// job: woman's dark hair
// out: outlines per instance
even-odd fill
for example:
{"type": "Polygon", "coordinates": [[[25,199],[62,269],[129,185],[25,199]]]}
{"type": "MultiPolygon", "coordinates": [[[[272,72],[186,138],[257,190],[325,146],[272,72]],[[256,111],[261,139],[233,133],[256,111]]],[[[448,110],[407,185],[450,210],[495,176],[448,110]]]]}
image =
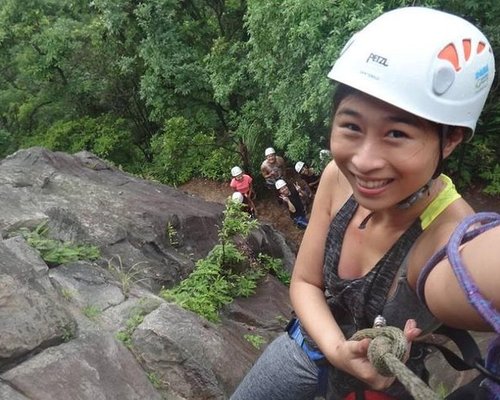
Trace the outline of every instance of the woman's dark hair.
{"type": "Polygon", "coordinates": [[[340,83],[338,83],[336,88],[334,92],[333,99],[332,104],[333,102],[332,113],[332,117],[334,116],[337,109],[343,99],[350,95],[357,94],[361,94],[362,92],[350,86],[340,83]]]}

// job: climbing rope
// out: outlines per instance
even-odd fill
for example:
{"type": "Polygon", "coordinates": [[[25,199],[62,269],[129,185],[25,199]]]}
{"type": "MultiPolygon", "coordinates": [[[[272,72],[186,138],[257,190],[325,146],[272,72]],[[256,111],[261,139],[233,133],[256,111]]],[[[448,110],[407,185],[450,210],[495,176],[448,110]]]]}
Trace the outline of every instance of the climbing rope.
{"type": "Polygon", "coordinates": [[[494,308],[492,304],[482,296],[477,286],[461,260],[459,251],[460,245],[472,239],[478,235],[496,226],[500,225],[500,215],[492,212],[480,212],[464,219],[455,230],[451,236],[447,245],[432,256],[422,270],[417,281],[417,294],[421,301],[425,302],[424,289],[426,280],[429,274],[437,263],[447,256],[459,283],[466,294],[470,303],[478,312],[493,328],[498,333],[500,333],[500,312],[494,308]],[[475,228],[469,231],[470,226],[476,226],[475,228]]]}
{"type": "MultiPolygon", "coordinates": [[[[500,214],[491,212],[480,212],[466,218],[460,223],[451,236],[447,245],[434,255],[423,268],[417,281],[417,294],[421,301],[425,303],[424,289],[427,277],[437,263],[447,256],[454,273],[460,285],[466,294],[469,302],[491,326],[497,334],[500,334],[500,312],[481,294],[478,287],[462,261],[460,254],[460,246],[482,233],[492,228],[500,225],[500,214]]],[[[479,369],[483,375],[488,378],[483,381],[482,385],[487,388],[493,399],[500,400],[500,335],[497,335],[490,344],[484,365],[476,363],[475,367],[479,369]]]]}
{"type": "Polygon", "coordinates": [[[377,327],[364,329],[357,332],[352,336],[350,340],[361,340],[365,338],[372,338],[368,350],[368,357],[371,363],[381,375],[388,377],[396,377],[399,381],[414,398],[416,400],[439,400],[442,398],[435,393],[416,375],[401,361],[404,360],[407,351],[408,343],[404,334],[399,328],[391,326],[379,326],[377,327]]]}

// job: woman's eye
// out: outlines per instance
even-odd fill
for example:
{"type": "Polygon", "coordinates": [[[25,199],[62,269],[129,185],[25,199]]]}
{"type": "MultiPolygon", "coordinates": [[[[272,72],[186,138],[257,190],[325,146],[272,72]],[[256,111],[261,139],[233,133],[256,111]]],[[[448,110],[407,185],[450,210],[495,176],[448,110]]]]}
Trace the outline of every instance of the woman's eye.
{"type": "Polygon", "coordinates": [[[344,123],[346,124],[342,124],[341,127],[352,131],[358,131],[361,129],[356,124],[350,123],[344,123]]]}
{"type": "Polygon", "coordinates": [[[388,136],[392,138],[407,138],[408,136],[407,134],[401,131],[395,130],[388,132],[388,136]]]}

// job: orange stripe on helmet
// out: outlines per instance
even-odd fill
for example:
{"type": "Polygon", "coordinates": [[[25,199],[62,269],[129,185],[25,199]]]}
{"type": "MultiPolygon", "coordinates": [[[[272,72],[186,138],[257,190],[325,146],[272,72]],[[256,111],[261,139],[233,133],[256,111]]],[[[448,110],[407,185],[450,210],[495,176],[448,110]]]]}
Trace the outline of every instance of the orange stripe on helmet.
{"type": "Polygon", "coordinates": [[[450,43],[439,52],[438,57],[440,59],[442,59],[448,61],[453,65],[455,70],[458,72],[461,68],[459,64],[459,60],[457,51],[453,43],[450,43]]]}
{"type": "Polygon", "coordinates": [[[470,58],[471,52],[471,39],[463,39],[462,42],[463,43],[464,55],[466,61],[470,58]]]}
{"type": "Polygon", "coordinates": [[[477,51],[477,54],[479,54],[485,49],[486,45],[486,44],[482,42],[478,42],[476,53],[477,51]]]}

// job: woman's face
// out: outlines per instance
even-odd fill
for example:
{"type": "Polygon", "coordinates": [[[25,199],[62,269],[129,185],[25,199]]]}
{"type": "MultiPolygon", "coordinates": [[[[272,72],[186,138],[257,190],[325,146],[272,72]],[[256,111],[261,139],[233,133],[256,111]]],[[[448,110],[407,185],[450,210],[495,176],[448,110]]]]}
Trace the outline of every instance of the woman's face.
{"type": "Polygon", "coordinates": [[[412,194],[426,184],[432,176],[437,166],[439,158],[439,142],[437,126],[432,123],[372,97],[358,93],[347,95],[340,103],[334,117],[331,138],[331,148],[337,164],[350,183],[356,200],[365,207],[371,210],[382,210],[393,206],[412,194]]]}

